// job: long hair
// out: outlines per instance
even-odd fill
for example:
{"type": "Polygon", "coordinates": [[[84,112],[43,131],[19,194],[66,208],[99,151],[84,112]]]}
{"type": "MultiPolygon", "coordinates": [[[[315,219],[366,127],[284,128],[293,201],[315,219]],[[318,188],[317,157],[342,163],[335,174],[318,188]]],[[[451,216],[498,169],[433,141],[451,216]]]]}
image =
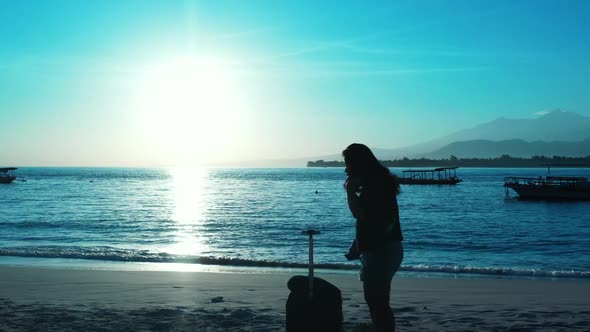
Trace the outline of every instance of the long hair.
{"type": "Polygon", "coordinates": [[[381,164],[372,152],[366,145],[358,143],[353,143],[346,148],[342,153],[347,167],[347,174],[351,177],[359,177],[370,178],[381,177],[386,178],[388,177],[392,179],[396,195],[399,192],[399,184],[397,176],[391,173],[388,168],[387,168],[381,164]]]}

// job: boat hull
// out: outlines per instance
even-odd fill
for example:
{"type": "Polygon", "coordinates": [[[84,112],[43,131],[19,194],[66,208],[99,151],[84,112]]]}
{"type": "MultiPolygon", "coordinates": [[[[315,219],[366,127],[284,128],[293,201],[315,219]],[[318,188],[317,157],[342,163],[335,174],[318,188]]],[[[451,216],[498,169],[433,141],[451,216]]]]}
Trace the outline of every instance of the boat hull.
{"type": "Polygon", "coordinates": [[[506,187],[514,190],[518,194],[520,199],[541,200],[545,199],[562,200],[590,200],[590,188],[580,188],[576,189],[555,187],[532,186],[522,185],[508,185],[506,187]]]}
{"type": "Polygon", "coordinates": [[[8,184],[10,183],[16,179],[16,177],[0,177],[0,184],[8,184]]]}

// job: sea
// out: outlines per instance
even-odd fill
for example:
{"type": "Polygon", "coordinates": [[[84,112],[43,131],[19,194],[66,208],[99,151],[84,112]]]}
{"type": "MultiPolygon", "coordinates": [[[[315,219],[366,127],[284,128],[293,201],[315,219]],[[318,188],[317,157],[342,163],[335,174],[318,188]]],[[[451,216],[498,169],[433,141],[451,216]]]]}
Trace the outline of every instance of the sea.
{"type": "MultiPolygon", "coordinates": [[[[320,232],[314,239],[314,261],[316,269],[339,273],[357,273],[360,261],[347,261],[344,255],[354,237],[354,221],[347,207],[344,168],[65,168],[23,167],[17,170],[18,179],[9,185],[0,185],[0,264],[16,266],[48,266],[93,269],[220,270],[257,271],[277,269],[306,269],[308,262],[308,237],[301,232],[312,228],[320,232]]],[[[590,279],[590,202],[550,201],[519,201],[515,192],[504,190],[503,179],[507,176],[545,176],[549,170],[542,168],[459,168],[457,174],[464,181],[454,186],[420,186],[402,185],[398,199],[404,240],[405,256],[399,273],[420,276],[590,279]]],[[[551,168],[551,175],[590,176],[590,168],[551,168]]],[[[401,174],[402,169],[391,168],[392,173],[401,174]]]]}

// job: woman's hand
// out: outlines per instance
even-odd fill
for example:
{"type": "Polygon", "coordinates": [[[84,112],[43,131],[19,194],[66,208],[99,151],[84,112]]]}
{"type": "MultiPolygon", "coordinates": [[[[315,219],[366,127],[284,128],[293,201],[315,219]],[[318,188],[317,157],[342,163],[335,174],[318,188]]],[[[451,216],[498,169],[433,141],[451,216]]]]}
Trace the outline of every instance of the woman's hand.
{"type": "Polygon", "coordinates": [[[359,219],[364,217],[364,211],[360,205],[360,201],[359,194],[361,192],[362,188],[361,182],[359,178],[349,177],[345,183],[345,186],[347,194],[347,200],[349,208],[354,218],[359,219]]]}
{"type": "Polygon", "coordinates": [[[355,177],[350,177],[346,180],[345,184],[345,188],[347,191],[347,193],[359,193],[362,188],[361,182],[359,178],[355,177]]]}

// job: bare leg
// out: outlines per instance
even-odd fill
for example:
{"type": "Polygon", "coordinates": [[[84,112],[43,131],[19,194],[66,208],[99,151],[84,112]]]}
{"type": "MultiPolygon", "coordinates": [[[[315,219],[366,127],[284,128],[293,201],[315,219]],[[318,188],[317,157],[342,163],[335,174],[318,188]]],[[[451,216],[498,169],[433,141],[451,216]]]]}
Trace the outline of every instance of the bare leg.
{"type": "Polygon", "coordinates": [[[369,308],[375,332],[390,332],[395,331],[395,319],[394,314],[389,304],[390,296],[390,283],[386,282],[374,284],[369,282],[363,282],[363,285],[365,300],[369,308]]]}

